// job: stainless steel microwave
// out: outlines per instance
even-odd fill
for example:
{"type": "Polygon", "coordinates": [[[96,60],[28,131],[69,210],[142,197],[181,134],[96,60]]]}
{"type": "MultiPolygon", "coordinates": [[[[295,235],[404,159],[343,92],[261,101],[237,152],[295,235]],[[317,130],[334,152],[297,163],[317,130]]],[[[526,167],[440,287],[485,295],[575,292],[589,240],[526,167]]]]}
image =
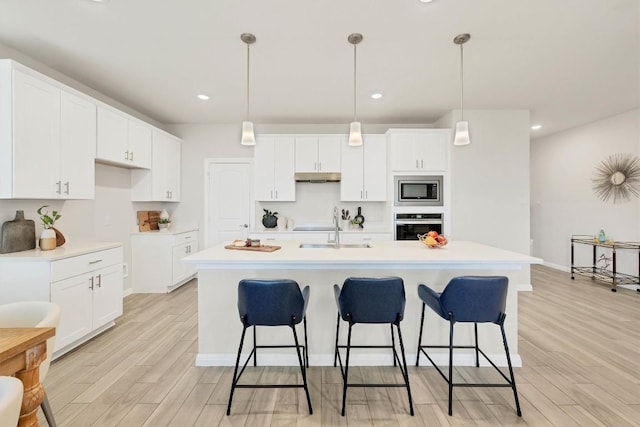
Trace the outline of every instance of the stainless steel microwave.
{"type": "Polygon", "coordinates": [[[418,175],[414,176],[394,176],[394,192],[395,196],[394,201],[394,206],[443,206],[443,190],[442,186],[443,182],[442,176],[423,176],[418,175]]]}

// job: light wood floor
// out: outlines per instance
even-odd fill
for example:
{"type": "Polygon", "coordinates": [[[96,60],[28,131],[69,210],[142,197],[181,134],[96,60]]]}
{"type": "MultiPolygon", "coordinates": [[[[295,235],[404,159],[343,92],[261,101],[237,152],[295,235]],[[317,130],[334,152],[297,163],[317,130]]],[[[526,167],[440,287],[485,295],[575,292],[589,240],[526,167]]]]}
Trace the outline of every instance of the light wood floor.
{"type": "MultiPolygon", "coordinates": [[[[571,282],[568,273],[537,266],[532,271],[534,292],[520,292],[520,351],[525,367],[515,370],[523,415],[520,420],[515,413],[510,389],[454,389],[454,416],[446,415],[446,385],[432,367],[409,368],[416,411],[416,417],[409,417],[404,389],[354,389],[349,391],[346,417],[340,417],[341,378],[337,368],[311,367],[308,372],[315,414],[309,417],[303,391],[291,389],[237,390],[231,417],[224,416],[232,373],[231,368],[206,368],[194,366],[197,342],[196,284],[191,283],[169,295],[133,295],[125,298],[125,315],[118,320],[116,327],[52,364],[46,383],[46,388],[59,426],[243,426],[435,426],[442,425],[617,426],[640,426],[640,293],[623,289],[614,294],[606,287],[583,277],[571,282]]],[[[246,381],[286,382],[297,379],[296,369],[279,367],[263,368],[251,368],[245,375],[246,381]]],[[[394,368],[354,368],[355,374],[372,381],[393,379],[394,368]]],[[[457,368],[457,375],[471,381],[492,376],[491,368],[457,368]]]]}

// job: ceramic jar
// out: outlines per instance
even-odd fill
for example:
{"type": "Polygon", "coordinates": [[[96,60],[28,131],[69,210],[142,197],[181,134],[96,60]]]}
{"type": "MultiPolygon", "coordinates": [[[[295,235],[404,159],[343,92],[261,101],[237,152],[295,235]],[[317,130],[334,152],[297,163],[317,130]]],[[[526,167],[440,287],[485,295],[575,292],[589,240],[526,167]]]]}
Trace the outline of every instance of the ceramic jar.
{"type": "Polygon", "coordinates": [[[57,245],[56,242],[56,237],[55,230],[51,229],[43,229],[40,236],[39,245],[41,250],[50,250],[55,249],[57,245]]]}

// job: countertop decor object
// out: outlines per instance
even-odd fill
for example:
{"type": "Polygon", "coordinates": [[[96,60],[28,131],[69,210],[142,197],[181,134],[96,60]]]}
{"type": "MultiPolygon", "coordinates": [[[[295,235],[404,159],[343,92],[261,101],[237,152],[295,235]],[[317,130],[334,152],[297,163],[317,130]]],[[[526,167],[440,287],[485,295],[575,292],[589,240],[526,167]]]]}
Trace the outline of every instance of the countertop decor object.
{"type": "Polygon", "coordinates": [[[354,223],[358,225],[361,228],[363,228],[363,225],[365,221],[364,215],[363,217],[362,212],[362,208],[360,207],[357,208],[358,213],[357,214],[354,218],[354,223]]]}
{"type": "Polygon", "coordinates": [[[232,250],[239,250],[259,252],[273,252],[281,249],[281,246],[273,245],[251,246],[237,246],[233,245],[228,245],[224,246],[225,249],[232,250]]]}
{"type": "Polygon", "coordinates": [[[51,214],[47,211],[43,213],[44,208],[48,207],[48,205],[42,205],[37,211],[44,228],[41,233],[39,241],[40,250],[51,250],[57,248],[57,237],[56,232],[53,227],[56,221],[61,218],[61,214],[54,209],[51,214]]]}
{"type": "Polygon", "coordinates": [[[619,153],[611,155],[601,162],[596,168],[592,178],[593,190],[597,196],[605,202],[612,198],[614,203],[631,200],[631,196],[640,197],[640,157],[632,154],[627,154],[619,153]]]}
{"type": "Polygon", "coordinates": [[[137,211],[138,227],[140,232],[155,230],[159,230],[158,224],[160,216],[161,211],[137,211]]]}
{"type": "Polygon", "coordinates": [[[18,252],[36,248],[35,225],[34,221],[25,219],[23,210],[17,210],[15,218],[12,220],[4,222],[0,234],[0,254],[18,252]]]}
{"type": "Polygon", "coordinates": [[[278,212],[273,212],[267,209],[263,209],[264,213],[262,219],[262,223],[265,228],[274,228],[277,226],[278,218],[277,216],[278,212]]]}

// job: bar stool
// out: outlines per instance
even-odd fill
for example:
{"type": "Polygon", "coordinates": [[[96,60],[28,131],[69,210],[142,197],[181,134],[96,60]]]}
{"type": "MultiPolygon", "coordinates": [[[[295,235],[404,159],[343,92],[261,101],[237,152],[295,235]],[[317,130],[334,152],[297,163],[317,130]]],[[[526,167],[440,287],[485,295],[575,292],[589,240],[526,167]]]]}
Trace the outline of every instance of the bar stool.
{"type": "Polygon", "coordinates": [[[508,285],[508,278],[503,276],[464,276],[451,279],[441,294],[421,283],[418,288],[418,294],[423,303],[416,364],[418,366],[421,351],[448,384],[448,414],[452,416],[452,401],[453,387],[510,387],[513,391],[517,415],[522,416],[504,327],[506,298],[508,285]],[[482,354],[504,379],[507,383],[453,383],[453,352],[454,348],[458,349],[463,348],[475,350],[476,367],[479,367],[479,354],[482,354]],[[478,346],[477,323],[493,323],[498,325],[501,331],[510,377],[509,379],[496,365],[478,346]],[[422,345],[422,338],[424,323],[425,309],[427,305],[437,314],[444,319],[450,322],[449,345],[422,345]],[[453,346],[454,325],[458,322],[474,322],[475,345],[469,346],[453,346]],[[426,352],[424,348],[449,348],[449,368],[447,377],[426,352]]]}
{"type": "Polygon", "coordinates": [[[226,415],[230,415],[233,396],[236,388],[304,388],[310,415],[313,413],[307,382],[306,369],[308,367],[306,309],[309,297],[309,286],[305,287],[301,292],[297,282],[290,280],[270,280],[247,279],[239,281],[238,292],[238,309],[243,328],[237,355],[226,415]],[[241,376],[252,357],[256,366],[257,348],[295,348],[299,362],[303,384],[262,384],[252,385],[238,384],[241,376]],[[295,345],[256,345],[256,326],[289,326],[292,331],[295,345]],[[247,328],[254,326],[254,337],[252,350],[238,374],[243,344],[247,328]],[[304,345],[300,345],[295,326],[303,321],[304,331],[304,345]]]}
{"type": "Polygon", "coordinates": [[[414,415],[411,391],[400,324],[403,318],[406,301],[403,280],[397,276],[387,278],[347,278],[341,290],[338,285],[334,285],[334,292],[338,310],[334,359],[334,368],[339,361],[343,381],[342,416],[345,416],[346,395],[348,387],[406,387],[408,395],[410,414],[414,415]],[[399,366],[404,382],[392,384],[387,383],[375,384],[348,383],[348,376],[351,350],[363,348],[385,348],[392,349],[394,361],[394,366],[399,366]],[[352,329],[356,323],[371,324],[390,324],[392,345],[351,345],[352,329]],[[341,318],[349,324],[347,345],[339,345],[339,327],[341,318]],[[395,345],[394,324],[397,330],[402,360],[401,362],[395,345]],[[344,366],[339,348],[346,348],[346,360],[344,366]]]}

